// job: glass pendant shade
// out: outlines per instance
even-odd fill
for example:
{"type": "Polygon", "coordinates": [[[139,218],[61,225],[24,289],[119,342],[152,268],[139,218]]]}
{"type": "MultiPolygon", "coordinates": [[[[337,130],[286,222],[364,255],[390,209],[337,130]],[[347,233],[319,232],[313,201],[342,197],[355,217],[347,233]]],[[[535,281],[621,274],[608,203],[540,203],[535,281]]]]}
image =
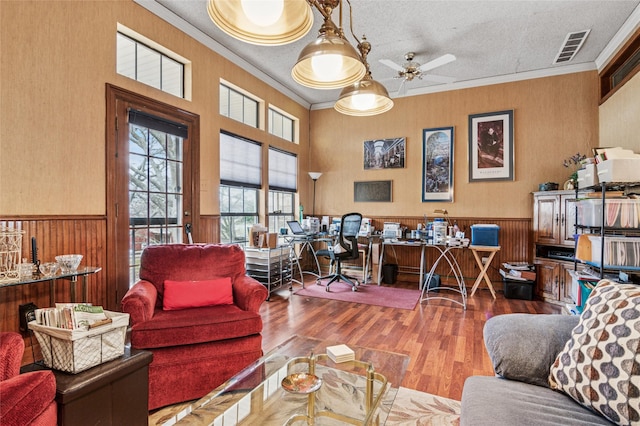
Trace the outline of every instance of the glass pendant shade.
{"type": "Polygon", "coordinates": [[[381,84],[371,78],[369,73],[365,78],[358,82],[343,89],[338,100],[334,105],[334,109],[343,114],[354,116],[369,116],[383,113],[391,109],[394,104],[385,87],[381,84]]]}
{"type": "Polygon", "coordinates": [[[208,0],[208,13],[213,22],[224,32],[235,38],[251,44],[276,46],[293,42],[305,36],[313,26],[313,11],[307,0],[208,0]]]}
{"type": "Polygon", "coordinates": [[[316,89],[332,89],[341,88],[357,82],[365,76],[366,69],[358,53],[352,45],[342,38],[335,34],[333,30],[329,29],[321,32],[318,38],[303,49],[300,54],[298,60],[291,73],[294,80],[304,86],[316,89]]]}

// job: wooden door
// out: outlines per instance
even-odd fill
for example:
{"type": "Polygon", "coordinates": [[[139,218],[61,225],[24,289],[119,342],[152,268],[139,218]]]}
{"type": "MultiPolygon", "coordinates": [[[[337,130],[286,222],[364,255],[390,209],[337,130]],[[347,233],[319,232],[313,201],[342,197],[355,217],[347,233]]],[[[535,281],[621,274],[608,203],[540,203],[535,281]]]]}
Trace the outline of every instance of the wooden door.
{"type": "Polygon", "coordinates": [[[560,243],[569,246],[575,246],[575,240],[574,236],[575,232],[576,216],[576,205],[577,201],[575,195],[564,195],[560,197],[561,207],[561,222],[560,243]]]}
{"type": "Polygon", "coordinates": [[[555,244],[559,243],[559,233],[560,211],[559,196],[555,195],[536,195],[534,202],[534,219],[533,225],[534,231],[534,240],[540,244],[555,244]]]}
{"type": "Polygon", "coordinates": [[[557,301],[559,298],[559,264],[554,261],[549,261],[540,259],[536,259],[534,263],[535,263],[537,271],[537,280],[538,294],[543,298],[557,301]]]}

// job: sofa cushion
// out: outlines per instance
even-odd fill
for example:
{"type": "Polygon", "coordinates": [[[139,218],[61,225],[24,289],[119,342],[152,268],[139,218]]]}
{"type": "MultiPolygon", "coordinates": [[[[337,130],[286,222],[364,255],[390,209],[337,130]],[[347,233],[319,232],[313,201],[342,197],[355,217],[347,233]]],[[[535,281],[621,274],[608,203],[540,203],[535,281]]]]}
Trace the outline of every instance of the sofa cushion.
{"type": "Polygon", "coordinates": [[[548,378],[550,368],[557,356],[571,336],[571,331],[579,321],[576,316],[560,315],[509,314],[492,317],[486,322],[483,332],[486,349],[492,362],[496,374],[506,378],[547,387],[549,386],[548,378]]]}
{"type": "Polygon", "coordinates": [[[562,352],[558,356],[553,364],[549,378],[551,387],[563,391],[578,402],[599,412],[617,424],[637,424],[640,420],[640,287],[632,284],[619,284],[602,279],[594,289],[587,301],[579,322],[562,352]]]}
{"type": "Polygon", "coordinates": [[[612,425],[605,418],[576,403],[568,396],[545,387],[537,386],[517,381],[494,377],[472,376],[465,380],[461,403],[461,426],[493,426],[498,425],[521,426],[532,426],[558,425],[569,426],[612,425]]]}
{"type": "Polygon", "coordinates": [[[234,305],[219,305],[215,306],[170,311],[156,310],[154,316],[147,321],[133,325],[131,331],[131,341],[134,348],[142,349],[168,347],[215,341],[248,336],[261,333],[262,327],[262,320],[259,313],[242,310],[234,305]]]}
{"type": "Polygon", "coordinates": [[[232,284],[230,276],[221,278],[198,281],[181,281],[165,280],[164,287],[163,310],[177,310],[198,307],[233,304],[232,284]]]}

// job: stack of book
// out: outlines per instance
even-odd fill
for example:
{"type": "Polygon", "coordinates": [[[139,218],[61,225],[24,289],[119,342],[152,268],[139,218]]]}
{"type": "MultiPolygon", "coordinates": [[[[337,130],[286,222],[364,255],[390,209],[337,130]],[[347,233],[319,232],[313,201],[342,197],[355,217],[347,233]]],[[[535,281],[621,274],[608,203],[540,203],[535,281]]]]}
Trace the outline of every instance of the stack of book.
{"type": "Polygon", "coordinates": [[[336,363],[340,363],[355,360],[355,355],[354,351],[345,344],[330,346],[326,348],[326,352],[329,358],[336,363]]]}
{"type": "Polygon", "coordinates": [[[500,273],[504,278],[509,280],[526,281],[536,281],[536,273],[533,265],[531,265],[526,262],[512,262],[508,263],[506,262],[502,264],[503,268],[500,269],[500,273]]]}

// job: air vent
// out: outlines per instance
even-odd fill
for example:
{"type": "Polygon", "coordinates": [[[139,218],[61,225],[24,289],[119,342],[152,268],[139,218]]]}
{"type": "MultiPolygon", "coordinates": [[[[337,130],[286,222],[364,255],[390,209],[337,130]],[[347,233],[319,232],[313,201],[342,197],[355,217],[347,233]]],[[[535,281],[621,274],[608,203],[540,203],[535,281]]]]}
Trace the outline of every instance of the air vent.
{"type": "Polygon", "coordinates": [[[588,35],[591,30],[584,30],[582,31],[574,32],[567,35],[560,49],[553,62],[553,64],[560,64],[568,62],[572,60],[582,46],[588,35]]]}

